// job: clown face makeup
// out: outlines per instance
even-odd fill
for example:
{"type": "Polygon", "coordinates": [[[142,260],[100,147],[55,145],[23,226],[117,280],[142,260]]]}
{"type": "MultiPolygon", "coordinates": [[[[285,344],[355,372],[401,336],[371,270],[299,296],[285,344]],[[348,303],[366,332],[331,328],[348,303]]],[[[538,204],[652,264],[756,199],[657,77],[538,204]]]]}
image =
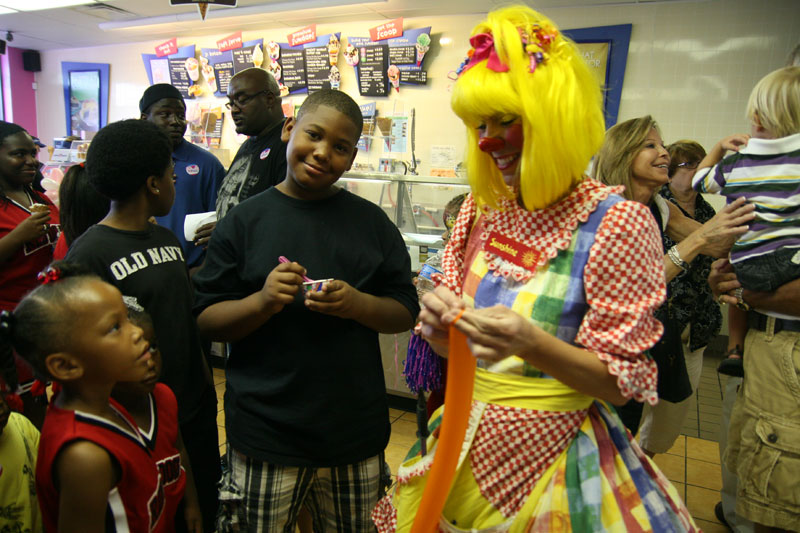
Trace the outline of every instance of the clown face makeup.
{"type": "Polygon", "coordinates": [[[507,185],[512,186],[517,184],[520,159],[524,142],[521,118],[513,115],[486,118],[484,122],[478,126],[479,136],[478,146],[480,150],[488,154],[493,158],[507,185]]]}

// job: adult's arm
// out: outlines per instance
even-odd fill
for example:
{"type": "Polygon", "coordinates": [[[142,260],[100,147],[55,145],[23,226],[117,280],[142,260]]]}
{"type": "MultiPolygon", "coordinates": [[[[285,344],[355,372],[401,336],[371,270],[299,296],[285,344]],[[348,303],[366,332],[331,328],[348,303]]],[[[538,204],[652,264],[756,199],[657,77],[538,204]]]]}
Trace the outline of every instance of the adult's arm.
{"type": "MultiPolygon", "coordinates": [[[[689,264],[700,254],[715,257],[722,257],[726,255],[737,238],[747,231],[747,225],[754,217],[754,205],[746,203],[745,198],[739,198],[719,211],[714,217],[702,225],[696,221],[684,215],[679,208],[670,202],[666,202],[670,210],[667,233],[677,243],[676,248],[681,259],[689,264]]],[[[667,283],[683,271],[665,254],[663,260],[667,283]]]]}
{"type": "MultiPolygon", "coordinates": [[[[773,292],[754,291],[746,289],[742,290],[742,298],[750,307],[792,316],[800,316],[800,279],[796,279],[779,287],[773,292]]],[[[727,259],[719,259],[712,264],[708,280],[715,297],[728,304],[735,305],[738,301],[733,291],[741,286],[732,267],[727,259]]]]}

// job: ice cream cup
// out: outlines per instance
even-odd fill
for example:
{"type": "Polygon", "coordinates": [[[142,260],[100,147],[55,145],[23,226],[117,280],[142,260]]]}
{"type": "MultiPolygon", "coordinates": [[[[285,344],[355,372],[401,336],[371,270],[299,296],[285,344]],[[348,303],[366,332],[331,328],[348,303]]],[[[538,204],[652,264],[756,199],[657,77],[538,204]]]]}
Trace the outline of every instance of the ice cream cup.
{"type": "Polygon", "coordinates": [[[200,74],[199,68],[199,64],[198,60],[193,57],[185,59],[185,66],[187,70],[188,75],[191,80],[196,82],[199,78],[200,74]]]}
{"type": "Polygon", "coordinates": [[[303,288],[305,293],[310,292],[317,292],[322,291],[323,287],[325,283],[333,281],[333,278],[329,278],[325,279],[315,280],[303,282],[303,288]]]}

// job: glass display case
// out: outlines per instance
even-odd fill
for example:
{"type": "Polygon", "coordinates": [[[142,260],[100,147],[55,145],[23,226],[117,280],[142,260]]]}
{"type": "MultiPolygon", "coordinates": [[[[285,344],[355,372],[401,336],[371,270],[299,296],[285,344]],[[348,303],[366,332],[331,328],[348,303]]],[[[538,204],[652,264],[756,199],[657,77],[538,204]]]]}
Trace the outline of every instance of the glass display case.
{"type": "MultiPolygon", "coordinates": [[[[445,206],[453,197],[470,191],[466,178],[439,177],[381,173],[366,173],[348,172],[340,178],[339,185],[381,207],[401,231],[411,258],[412,270],[416,273],[430,254],[435,253],[443,246],[442,235],[445,231],[443,216],[445,206]]],[[[395,335],[380,334],[380,342],[385,381],[387,392],[396,396],[414,398],[406,385],[403,372],[410,332],[403,332],[395,335]]]]}
{"type": "Polygon", "coordinates": [[[340,177],[339,184],[351,192],[371,201],[382,208],[402,233],[411,257],[412,270],[416,272],[425,261],[429,253],[434,253],[443,247],[442,237],[445,230],[443,216],[445,206],[453,197],[470,191],[466,178],[421,176],[385,173],[365,173],[349,172],[340,177]]]}

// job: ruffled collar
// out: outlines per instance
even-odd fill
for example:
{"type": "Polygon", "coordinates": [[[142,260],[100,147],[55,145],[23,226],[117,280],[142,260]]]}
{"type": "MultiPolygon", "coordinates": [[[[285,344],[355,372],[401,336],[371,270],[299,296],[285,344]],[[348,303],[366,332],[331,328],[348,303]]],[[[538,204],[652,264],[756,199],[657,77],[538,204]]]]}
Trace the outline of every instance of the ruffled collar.
{"type": "MultiPolygon", "coordinates": [[[[574,230],[582,223],[586,222],[599,204],[611,194],[621,194],[624,187],[610,187],[590,178],[585,178],[562,200],[544,209],[529,211],[512,200],[503,198],[499,209],[486,208],[479,237],[479,246],[490,271],[495,275],[523,283],[533,278],[535,274],[561,251],[569,247],[574,230]]],[[[457,294],[461,294],[465,254],[477,208],[471,194],[462,206],[442,263],[444,274],[443,283],[457,294]]]]}

